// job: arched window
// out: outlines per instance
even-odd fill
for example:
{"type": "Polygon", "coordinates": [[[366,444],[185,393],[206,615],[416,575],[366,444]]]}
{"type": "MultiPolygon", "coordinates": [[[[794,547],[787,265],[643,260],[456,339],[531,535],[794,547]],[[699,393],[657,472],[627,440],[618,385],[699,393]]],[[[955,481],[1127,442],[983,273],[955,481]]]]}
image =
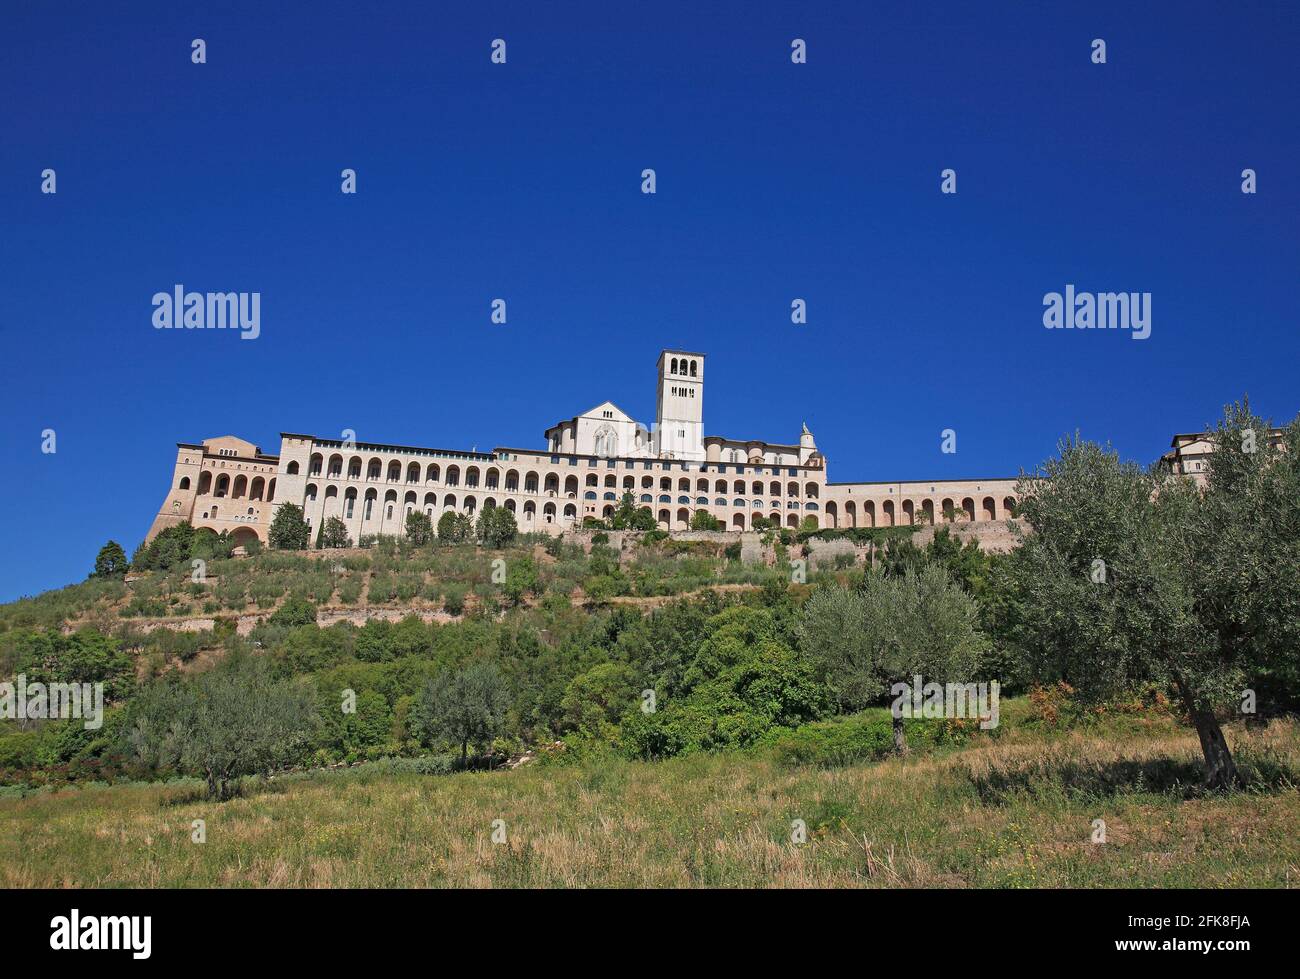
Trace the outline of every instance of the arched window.
{"type": "Polygon", "coordinates": [[[697,377],[697,362],[693,359],[690,363],[690,377],[697,377]]]}
{"type": "Polygon", "coordinates": [[[299,465],[297,461],[291,461],[288,465],[287,470],[287,474],[291,475],[295,475],[299,474],[299,465]]]}
{"type": "Polygon", "coordinates": [[[187,476],[181,478],[178,489],[182,490],[188,490],[190,487],[190,478],[187,476]]]}

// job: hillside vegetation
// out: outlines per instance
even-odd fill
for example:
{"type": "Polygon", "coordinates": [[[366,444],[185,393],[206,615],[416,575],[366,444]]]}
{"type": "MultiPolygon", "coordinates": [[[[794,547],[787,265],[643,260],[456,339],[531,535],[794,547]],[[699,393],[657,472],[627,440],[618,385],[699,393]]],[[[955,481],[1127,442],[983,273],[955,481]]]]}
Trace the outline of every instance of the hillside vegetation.
{"type": "MultiPolygon", "coordinates": [[[[260,790],[224,803],[208,802],[200,782],[95,786],[0,801],[0,886],[539,887],[815,887],[970,886],[1253,887],[1294,886],[1300,879],[1300,802],[1293,784],[1223,795],[1200,791],[1200,753],[1195,736],[1160,713],[1124,714],[1081,727],[1044,725],[1023,701],[1004,705],[1004,736],[979,736],[966,747],[843,767],[790,766],[767,754],[703,754],[656,763],[593,758],[581,763],[433,777],[383,762],[277,779],[260,790]],[[792,822],[807,824],[806,843],[791,842],[792,822]],[[194,843],[194,820],[205,820],[205,843],[194,843]],[[1106,843],[1093,843],[1097,819],[1105,820],[1106,843]],[[505,842],[493,843],[494,821],[501,819],[505,842]]],[[[1273,724],[1266,731],[1232,732],[1243,766],[1262,774],[1300,765],[1300,741],[1294,724],[1273,724]]]]}
{"type": "Polygon", "coordinates": [[[404,884],[1289,884],[1295,875],[1300,687],[1300,422],[1260,441],[1269,426],[1240,404],[1225,411],[1205,486],[1121,461],[1108,449],[1073,438],[1020,487],[1021,517],[1034,529],[1009,553],[991,555],[940,530],[922,547],[902,528],[845,533],[864,546],[821,564],[804,560],[805,533],[769,532],[760,561],[744,564],[738,542],[668,538],[625,500],[612,527],[582,540],[520,537],[507,511],[410,518],[406,536],[352,547],[339,520],[311,532],[296,507],[280,507],[270,533],[276,549],[234,557],[229,539],[180,524],[126,556],[112,541],[99,551],[91,581],[0,607],[0,676],[23,678],[27,714],[14,717],[14,683],[0,686],[0,842],[25,856],[5,868],[11,883],[404,884]],[[44,685],[98,684],[106,711],[94,720],[46,717],[44,685]]]}

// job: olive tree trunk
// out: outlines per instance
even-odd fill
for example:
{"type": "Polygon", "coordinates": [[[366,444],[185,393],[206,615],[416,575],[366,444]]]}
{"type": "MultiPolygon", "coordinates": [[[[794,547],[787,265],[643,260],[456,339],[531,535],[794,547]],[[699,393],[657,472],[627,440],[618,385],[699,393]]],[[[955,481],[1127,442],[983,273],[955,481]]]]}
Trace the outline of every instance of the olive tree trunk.
{"type": "Polygon", "coordinates": [[[902,717],[896,716],[892,720],[893,728],[893,743],[895,753],[899,755],[906,755],[909,749],[907,744],[902,717]]]}
{"type": "Polygon", "coordinates": [[[1207,788],[1231,790],[1239,786],[1239,775],[1220,725],[1212,710],[1208,709],[1193,696],[1182,676],[1176,676],[1176,683],[1186,709],[1197,732],[1204,758],[1205,770],[1205,783],[1207,788]]]}

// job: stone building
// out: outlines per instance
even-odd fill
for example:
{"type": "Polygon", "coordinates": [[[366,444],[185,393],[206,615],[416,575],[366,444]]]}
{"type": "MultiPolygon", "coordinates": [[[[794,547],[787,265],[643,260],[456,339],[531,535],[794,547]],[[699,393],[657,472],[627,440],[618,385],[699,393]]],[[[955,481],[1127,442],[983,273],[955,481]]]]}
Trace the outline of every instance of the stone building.
{"type": "Polygon", "coordinates": [[[354,541],[367,534],[401,534],[407,514],[418,509],[436,521],[447,510],[472,514],[484,507],[502,506],[512,511],[521,530],[557,533],[587,518],[608,516],[624,493],[631,492],[639,505],[650,508],[663,529],[685,529],[696,510],[705,510],[733,531],[752,529],[757,516],[793,528],[807,522],[826,529],[927,523],[1003,521],[1016,513],[1015,478],[831,483],[826,460],[805,424],[794,442],[783,443],[703,434],[704,353],[665,349],[658,358],[656,416],[652,425],[641,424],[609,400],[545,430],[546,449],[500,448],[486,452],[346,441],[299,433],[283,433],[276,456],[232,435],[178,444],[173,481],[148,536],[182,521],[231,533],[242,542],[264,541],[276,508],[287,501],[302,506],[313,529],[330,516],[340,516],[354,541]]]}

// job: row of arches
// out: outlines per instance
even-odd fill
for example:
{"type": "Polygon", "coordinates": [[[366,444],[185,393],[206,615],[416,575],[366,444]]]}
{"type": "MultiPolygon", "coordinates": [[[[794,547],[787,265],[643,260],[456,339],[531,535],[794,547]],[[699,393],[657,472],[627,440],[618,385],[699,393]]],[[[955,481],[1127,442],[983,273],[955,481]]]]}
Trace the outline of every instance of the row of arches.
{"type": "Polygon", "coordinates": [[[695,359],[677,358],[672,358],[670,362],[670,374],[680,376],[698,377],[698,363],[695,359]]]}
{"type": "MultiPolygon", "coordinates": [[[[197,495],[212,495],[237,499],[246,498],[251,501],[274,501],[276,480],[273,476],[269,481],[259,474],[250,480],[245,474],[236,474],[233,478],[227,473],[221,473],[216,476],[214,489],[213,471],[204,469],[198,477],[197,495]]],[[[189,490],[191,486],[190,476],[185,476],[180,479],[177,489],[184,491],[189,490]]]]}
{"type": "Polygon", "coordinates": [[[831,528],[848,528],[983,521],[988,522],[1015,517],[1017,504],[1014,496],[1003,497],[1000,507],[994,496],[984,496],[978,500],[970,496],[961,498],[924,499],[918,502],[911,499],[902,500],[897,508],[893,500],[882,501],[879,507],[872,500],[864,501],[860,510],[856,501],[841,502],[828,500],[825,505],[826,527],[831,528]]]}
{"type": "MultiPolygon", "coordinates": [[[[435,484],[449,487],[462,486],[468,489],[500,490],[510,493],[561,495],[576,497],[580,487],[618,489],[630,492],[656,489],[668,492],[704,492],[818,498],[821,492],[820,484],[814,481],[754,481],[679,477],[645,475],[641,476],[589,473],[580,481],[578,474],[524,472],[512,468],[504,471],[494,466],[483,469],[477,466],[466,467],[429,464],[422,470],[418,463],[410,463],[405,470],[405,483],[410,484],[435,484]]],[[[343,467],[333,465],[341,456],[333,456],[325,469],[313,463],[308,475],[342,479],[343,467]]],[[[388,482],[401,482],[403,474],[401,464],[394,460],[388,467],[388,482]]],[[[373,481],[379,480],[382,468],[379,459],[373,459],[366,479],[373,481]]],[[[348,467],[348,478],[360,478],[359,456],[352,461],[358,465],[348,467]]],[[[287,471],[291,476],[299,472],[297,462],[290,462],[287,471]]],[[[318,461],[322,458],[318,453],[312,459],[318,461]]]]}
{"type": "Polygon", "coordinates": [[[425,493],[422,498],[414,491],[408,491],[399,499],[398,491],[390,489],[380,498],[378,490],[371,488],[360,494],[356,487],[347,487],[341,495],[337,486],[326,486],[322,495],[318,484],[308,484],[305,496],[307,519],[314,527],[319,520],[337,517],[353,525],[348,528],[357,532],[404,533],[406,516],[417,510],[426,514],[435,522],[446,512],[462,513],[472,516],[484,509],[502,506],[521,520],[521,529],[528,530],[537,522],[554,523],[561,518],[576,522],[578,507],[572,502],[560,505],[555,501],[545,501],[540,508],[535,500],[518,501],[510,497],[500,501],[492,495],[481,499],[472,493],[468,495],[425,493]]]}

